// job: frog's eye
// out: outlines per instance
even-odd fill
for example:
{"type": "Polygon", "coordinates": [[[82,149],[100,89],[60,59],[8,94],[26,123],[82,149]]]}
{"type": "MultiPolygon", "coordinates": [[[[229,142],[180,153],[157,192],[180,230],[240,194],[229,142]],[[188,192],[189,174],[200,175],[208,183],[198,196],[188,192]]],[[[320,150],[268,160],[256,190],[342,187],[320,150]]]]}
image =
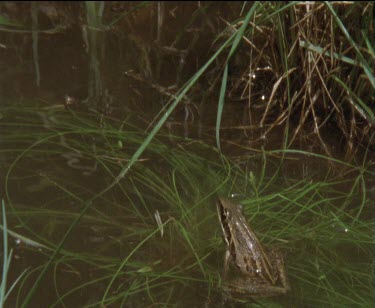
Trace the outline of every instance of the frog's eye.
{"type": "Polygon", "coordinates": [[[221,221],[226,222],[230,219],[230,211],[226,210],[228,209],[223,208],[220,210],[220,214],[221,218],[220,216],[221,221]]]}
{"type": "Polygon", "coordinates": [[[230,215],[232,215],[229,213],[231,212],[226,209],[224,209],[223,214],[223,215],[226,220],[230,219],[230,215]]]}

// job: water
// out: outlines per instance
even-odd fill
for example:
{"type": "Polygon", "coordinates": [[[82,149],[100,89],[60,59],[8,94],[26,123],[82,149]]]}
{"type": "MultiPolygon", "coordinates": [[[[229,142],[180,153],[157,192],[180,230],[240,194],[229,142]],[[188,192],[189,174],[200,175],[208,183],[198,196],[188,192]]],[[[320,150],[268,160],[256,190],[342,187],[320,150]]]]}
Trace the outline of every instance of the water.
{"type": "MultiPolygon", "coordinates": [[[[8,239],[13,255],[8,278],[8,288],[25,269],[26,273],[6,301],[9,306],[20,306],[71,225],[76,224],[53,259],[28,306],[114,306],[137,307],[146,305],[197,306],[236,306],[241,304],[225,300],[218,286],[224,251],[214,206],[216,195],[228,193],[230,189],[242,196],[253,196],[255,201],[246,205],[247,214],[261,235],[261,241],[287,250],[287,261],[292,288],[289,294],[264,301],[275,306],[328,304],[359,305],[368,302],[369,249],[361,252],[361,242],[370,247],[368,199],[344,194],[354,185],[347,176],[338,176],[338,169],[348,166],[323,164],[321,159],[292,153],[279,170],[281,151],[262,158],[262,148],[268,151],[279,149],[283,144],[284,124],[270,131],[272,121],[262,127],[256,124],[263,119],[257,111],[272,93],[270,82],[277,82],[265,63],[260,61],[252,94],[257,106],[249,108],[242,64],[249,58],[245,48],[240,50],[231,67],[228,85],[231,89],[223,115],[221,135],[223,151],[233,157],[233,162],[224,162],[215,147],[215,125],[220,82],[216,84],[224,58],[219,57],[182,100],[148,148],[124,176],[117,178],[152,128],[181,88],[215,51],[214,39],[226,26],[224,21],[238,18],[241,4],[206,4],[192,3],[181,5],[160,2],[148,4],[109,27],[109,22],[126,13],[134,4],[115,3],[105,6],[103,18],[87,18],[81,4],[38,3],[38,28],[45,30],[32,38],[31,33],[2,33],[1,66],[0,94],[2,99],[1,158],[2,189],[7,208],[8,228],[15,233],[8,239]],[[349,271],[354,271],[359,287],[354,288],[355,297],[347,295],[349,271]],[[348,258],[354,267],[340,272],[342,257],[348,258]],[[331,272],[329,258],[337,257],[336,269],[331,272]],[[304,192],[287,190],[293,186],[306,186],[304,192]],[[328,178],[336,184],[324,186],[321,181],[328,178]],[[353,258],[347,257],[353,246],[357,252],[353,258]],[[335,288],[329,285],[341,280],[345,282],[335,288]],[[280,173],[276,181],[270,180],[278,169],[280,173]],[[358,210],[354,202],[362,203],[363,211],[358,210]],[[310,210],[298,212],[305,203],[310,210]],[[352,219],[363,213],[365,220],[352,219]],[[325,294],[320,301],[314,292],[325,294]],[[86,207],[85,215],[77,220],[86,207]]],[[[13,19],[31,27],[30,8],[25,4],[9,4],[3,7],[13,19]]],[[[335,135],[328,132],[330,148],[340,159],[345,153],[335,135]]],[[[319,154],[325,154],[318,143],[301,141],[300,148],[319,154]]],[[[348,167],[349,176],[356,173],[348,167]]],[[[101,11],[99,6],[90,9],[101,11]]]]}

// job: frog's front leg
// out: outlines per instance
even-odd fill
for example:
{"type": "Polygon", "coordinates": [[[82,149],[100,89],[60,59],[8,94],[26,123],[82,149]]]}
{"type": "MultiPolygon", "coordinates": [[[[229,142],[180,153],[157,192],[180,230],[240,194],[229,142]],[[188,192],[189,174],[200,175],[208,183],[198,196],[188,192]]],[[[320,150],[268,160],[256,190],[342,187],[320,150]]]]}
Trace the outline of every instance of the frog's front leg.
{"type": "Polygon", "coordinates": [[[282,293],[286,293],[290,288],[289,280],[288,280],[285,268],[284,260],[282,256],[280,258],[276,258],[276,264],[280,282],[281,283],[280,292],[282,293]]]}
{"type": "Polygon", "coordinates": [[[232,257],[230,252],[228,248],[225,253],[224,260],[223,278],[224,279],[226,278],[229,270],[229,265],[231,261],[232,257]]]}

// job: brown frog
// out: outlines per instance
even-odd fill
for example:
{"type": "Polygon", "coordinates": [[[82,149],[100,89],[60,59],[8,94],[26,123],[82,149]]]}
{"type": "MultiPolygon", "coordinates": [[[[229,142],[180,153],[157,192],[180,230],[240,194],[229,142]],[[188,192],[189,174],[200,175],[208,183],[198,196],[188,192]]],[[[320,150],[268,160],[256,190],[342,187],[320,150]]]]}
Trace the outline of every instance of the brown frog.
{"type": "Polygon", "coordinates": [[[224,240],[226,244],[226,250],[224,262],[223,289],[233,295],[233,297],[246,298],[255,298],[272,296],[285,293],[290,289],[285,270],[284,262],[282,254],[277,249],[271,249],[267,250],[262,245],[254,232],[247,223],[243,214],[242,207],[225,198],[219,198],[217,205],[218,216],[224,236],[224,240]],[[228,279],[227,276],[229,268],[229,264],[233,264],[237,268],[237,272],[234,278],[228,279]]]}

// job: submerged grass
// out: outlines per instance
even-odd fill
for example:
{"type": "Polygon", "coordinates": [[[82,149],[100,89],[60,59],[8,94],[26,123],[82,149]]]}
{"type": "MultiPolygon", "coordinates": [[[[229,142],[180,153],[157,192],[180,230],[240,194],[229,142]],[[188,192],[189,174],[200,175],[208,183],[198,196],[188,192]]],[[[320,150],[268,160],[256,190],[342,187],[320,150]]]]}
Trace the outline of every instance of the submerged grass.
{"type": "Polygon", "coordinates": [[[56,255],[43,278],[42,289],[36,288],[30,304],[46,291],[45,283],[52,282],[48,305],[56,306],[77,303],[77,295],[86,292],[97,296],[82,298],[82,305],[89,306],[137,303],[143,297],[143,304],[187,304],[192,294],[199,290],[194,303],[206,301],[219,302],[218,286],[224,251],[214,206],[216,196],[234,193],[244,206],[246,216],[264,244],[278,247],[285,252],[292,291],[279,300],[291,304],[365,306],[372,303],[371,262],[374,243],[371,234],[373,223],[370,219],[370,202],[366,194],[367,177],[374,175],[365,168],[342,164],[343,168],[352,174],[350,178],[340,176],[343,172],[330,171],[330,180],[311,177],[300,180],[289,175],[283,179],[283,168],[275,168],[279,174],[269,174],[269,168],[275,164],[274,153],[265,151],[259,157],[249,156],[247,164],[251,172],[246,171],[226,159],[217,152],[203,144],[175,139],[168,147],[162,135],[154,139],[142,157],[113,190],[106,193],[93,203],[86,215],[82,216],[82,203],[99,187],[108,185],[137,146],[143,142],[142,133],[130,125],[108,118],[103,120],[104,128],[95,130],[95,114],[81,122],[82,114],[71,116],[72,110],[47,111],[48,117],[40,115],[40,108],[19,111],[12,108],[4,112],[2,136],[10,166],[6,180],[6,190],[12,231],[39,242],[49,248],[36,249],[25,242],[23,248],[17,248],[19,254],[38,260],[22,279],[12,303],[21,306],[25,304],[25,294],[45,266],[53,251],[56,255]],[[85,164],[95,160],[97,168],[91,175],[82,170],[66,166],[66,152],[80,153],[80,163],[85,164]],[[71,234],[60,248],[61,231],[69,229],[80,215],[81,221],[71,229],[71,234]],[[79,136],[91,136],[97,150],[93,153],[91,144],[79,142],[79,136]],[[192,153],[197,152],[215,153],[214,159],[208,160],[192,153]],[[14,192],[14,183],[23,187],[24,193],[14,192]],[[161,223],[157,223],[154,216],[157,209],[161,223]],[[118,140],[122,140],[123,147],[118,147],[118,140]],[[24,144],[33,144],[25,151],[24,144]],[[31,162],[35,165],[31,168],[25,169],[31,162]],[[20,120],[26,125],[16,125],[20,120]],[[12,117],[17,114],[17,122],[12,117]],[[65,137],[62,145],[61,136],[65,137]]]}

